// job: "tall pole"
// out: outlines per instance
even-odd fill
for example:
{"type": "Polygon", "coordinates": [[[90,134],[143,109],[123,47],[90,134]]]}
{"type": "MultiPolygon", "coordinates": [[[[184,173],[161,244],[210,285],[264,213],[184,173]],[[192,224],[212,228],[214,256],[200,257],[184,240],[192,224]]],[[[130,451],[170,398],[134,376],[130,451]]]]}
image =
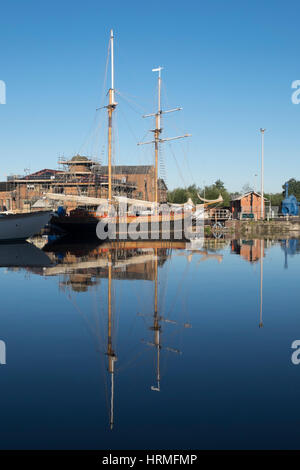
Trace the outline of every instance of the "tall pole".
{"type": "Polygon", "coordinates": [[[175,140],[191,136],[189,134],[163,139],[159,137],[162,131],[161,124],[161,115],[172,112],[181,110],[183,108],[176,108],[168,110],[162,111],[161,106],[161,70],[164,68],[160,66],[151,70],[154,72],[158,72],[158,109],[156,113],[147,114],[142,117],[155,117],[155,129],[151,129],[154,134],[154,140],[146,142],[141,142],[136,145],[155,144],[154,174],[154,187],[152,193],[155,204],[155,211],[157,214],[159,198],[158,193],[158,170],[159,148],[159,144],[163,142],[175,140]]]}
{"type": "Polygon", "coordinates": [[[111,42],[110,47],[111,45],[111,83],[112,99],[112,103],[114,103],[114,39],[113,30],[111,30],[110,40],[111,42]]]}
{"type": "Polygon", "coordinates": [[[264,133],[266,129],[260,128],[261,136],[261,218],[264,219],[264,133]]]}
{"type": "Polygon", "coordinates": [[[159,66],[158,68],[151,70],[153,71],[157,71],[158,73],[158,110],[155,116],[156,120],[155,122],[156,126],[154,130],[155,155],[155,162],[154,181],[155,203],[156,210],[157,212],[158,198],[158,163],[159,141],[159,136],[161,132],[161,112],[162,114],[161,107],[161,73],[162,67],[159,66]]]}
{"type": "Polygon", "coordinates": [[[116,107],[117,103],[115,103],[114,92],[115,92],[114,87],[114,39],[113,30],[111,30],[110,39],[111,64],[111,87],[109,90],[109,103],[107,107],[108,111],[108,199],[110,203],[112,199],[112,166],[111,162],[112,158],[112,116],[113,112],[116,107]]]}

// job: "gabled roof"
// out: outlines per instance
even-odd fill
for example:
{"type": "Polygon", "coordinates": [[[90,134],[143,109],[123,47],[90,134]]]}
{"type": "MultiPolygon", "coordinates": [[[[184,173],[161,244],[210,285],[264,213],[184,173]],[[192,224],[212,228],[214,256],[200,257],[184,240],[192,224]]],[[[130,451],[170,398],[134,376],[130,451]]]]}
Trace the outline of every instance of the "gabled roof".
{"type": "MultiPolygon", "coordinates": [[[[240,200],[246,197],[251,194],[253,194],[260,198],[261,198],[261,194],[255,191],[250,191],[241,195],[231,199],[231,201],[235,201],[240,200]]],[[[266,200],[265,196],[264,199],[265,200],[266,200]]]]}

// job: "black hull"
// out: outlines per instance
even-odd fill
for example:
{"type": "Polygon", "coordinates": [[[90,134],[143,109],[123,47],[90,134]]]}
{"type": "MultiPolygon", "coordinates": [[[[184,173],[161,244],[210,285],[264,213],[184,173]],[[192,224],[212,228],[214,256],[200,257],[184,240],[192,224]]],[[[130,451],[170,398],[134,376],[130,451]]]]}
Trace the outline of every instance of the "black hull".
{"type": "Polygon", "coordinates": [[[108,230],[106,222],[100,222],[103,226],[99,231],[98,223],[99,224],[99,219],[85,221],[76,219],[66,216],[67,217],[56,217],[51,221],[52,229],[57,228],[59,233],[63,233],[75,239],[79,239],[96,238],[100,241],[121,240],[150,240],[189,241],[191,237],[190,236],[186,236],[182,229],[177,226],[171,219],[170,224],[170,229],[166,228],[165,223],[159,222],[156,227],[151,229],[151,222],[143,222],[139,223],[135,231],[132,231],[132,224],[122,224],[116,223],[113,227],[108,230]]]}

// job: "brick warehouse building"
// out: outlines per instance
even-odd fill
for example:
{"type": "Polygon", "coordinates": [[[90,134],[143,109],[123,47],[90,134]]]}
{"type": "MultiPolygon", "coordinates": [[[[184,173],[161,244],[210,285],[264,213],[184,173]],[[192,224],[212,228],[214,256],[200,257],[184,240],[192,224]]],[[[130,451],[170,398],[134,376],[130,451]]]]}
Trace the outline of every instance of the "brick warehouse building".
{"type": "MultiPolygon", "coordinates": [[[[49,192],[70,195],[83,195],[91,197],[97,197],[106,198],[108,195],[108,167],[100,165],[87,157],[76,155],[70,160],[60,160],[59,163],[63,166],[64,170],[58,170],[44,169],[23,177],[10,177],[7,182],[0,183],[0,204],[8,210],[29,210],[36,201],[42,198],[45,193],[49,192]]],[[[125,165],[112,167],[112,178],[113,194],[122,195],[133,198],[154,201],[155,197],[154,186],[154,166],[148,165],[139,166],[125,165]]],[[[166,202],[167,198],[167,186],[163,180],[159,178],[158,185],[160,202],[166,202]]],[[[76,206],[76,203],[67,202],[67,208],[70,209],[76,206]]]]}
{"type": "Polygon", "coordinates": [[[233,218],[237,219],[241,219],[245,217],[252,217],[256,220],[260,219],[265,217],[265,197],[263,203],[263,214],[261,214],[261,195],[253,190],[249,192],[235,198],[230,201],[230,207],[232,214],[233,218]]]}

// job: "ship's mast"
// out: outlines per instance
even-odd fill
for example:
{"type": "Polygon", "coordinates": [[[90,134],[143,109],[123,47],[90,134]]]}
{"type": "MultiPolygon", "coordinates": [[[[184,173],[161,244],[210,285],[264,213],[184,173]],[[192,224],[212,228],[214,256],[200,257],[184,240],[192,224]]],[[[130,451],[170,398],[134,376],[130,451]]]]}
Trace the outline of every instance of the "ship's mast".
{"type": "Polygon", "coordinates": [[[161,350],[160,335],[161,327],[159,322],[158,307],[158,265],[157,248],[155,248],[155,281],[154,304],[154,322],[152,328],[151,328],[154,332],[154,344],[157,351],[157,386],[152,386],[151,389],[156,391],[160,391],[160,348],[161,350]]]}
{"type": "Polygon", "coordinates": [[[182,108],[180,107],[164,111],[161,108],[161,70],[164,68],[160,66],[151,70],[154,72],[158,72],[158,108],[156,113],[148,114],[142,117],[155,117],[155,127],[152,131],[154,134],[154,141],[144,142],[138,143],[138,145],[142,145],[147,144],[154,143],[155,152],[154,171],[154,198],[156,210],[157,211],[159,201],[158,192],[158,173],[159,151],[159,144],[163,142],[168,141],[184,138],[190,136],[190,134],[186,134],[181,136],[177,136],[172,138],[161,139],[160,135],[162,131],[161,124],[161,118],[162,114],[164,114],[176,111],[182,110],[182,108]]]}
{"type": "Polygon", "coordinates": [[[158,68],[151,70],[154,71],[158,71],[158,109],[156,114],[155,119],[156,126],[154,130],[155,146],[155,174],[154,178],[155,200],[156,206],[157,208],[158,198],[158,163],[159,141],[159,136],[162,130],[161,127],[161,73],[162,67],[158,67],[158,68]]]}
{"type": "Polygon", "coordinates": [[[115,101],[114,76],[114,39],[113,30],[111,30],[110,37],[110,46],[111,68],[111,87],[109,90],[109,104],[106,106],[108,111],[108,196],[109,204],[112,200],[112,161],[111,163],[112,157],[112,115],[117,105],[115,101]]]}
{"type": "Polygon", "coordinates": [[[111,252],[109,252],[108,259],[108,339],[107,346],[108,366],[108,370],[111,377],[111,389],[110,412],[110,428],[112,431],[114,423],[114,375],[115,371],[114,369],[114,365],[117,360],[117,358],[114,352],[112,342],[112,269],[111,252]]]}
{"type": "MultiPolygon", "coordinates": [[[[155,278],[154,303],[154,307],[153,324],[150,328],[154,333],[154,342],[149,344],[155,347],[156,351],[156,385],[151,386],[151,390],[160,392],[161,375],[160,368],[160,353],[162,349],[161,338],[161,333],[162,329],[161,325],[161,321],[167,321],[170,323],[177,323],[170,320],[165,319],[159,314],[158,307],[158,250],[159,249],[155,248],[154,272],[155,278]]],[[[163,348],[170,352],[182,354],[180,350],[168,347],[163,348]]]]}

